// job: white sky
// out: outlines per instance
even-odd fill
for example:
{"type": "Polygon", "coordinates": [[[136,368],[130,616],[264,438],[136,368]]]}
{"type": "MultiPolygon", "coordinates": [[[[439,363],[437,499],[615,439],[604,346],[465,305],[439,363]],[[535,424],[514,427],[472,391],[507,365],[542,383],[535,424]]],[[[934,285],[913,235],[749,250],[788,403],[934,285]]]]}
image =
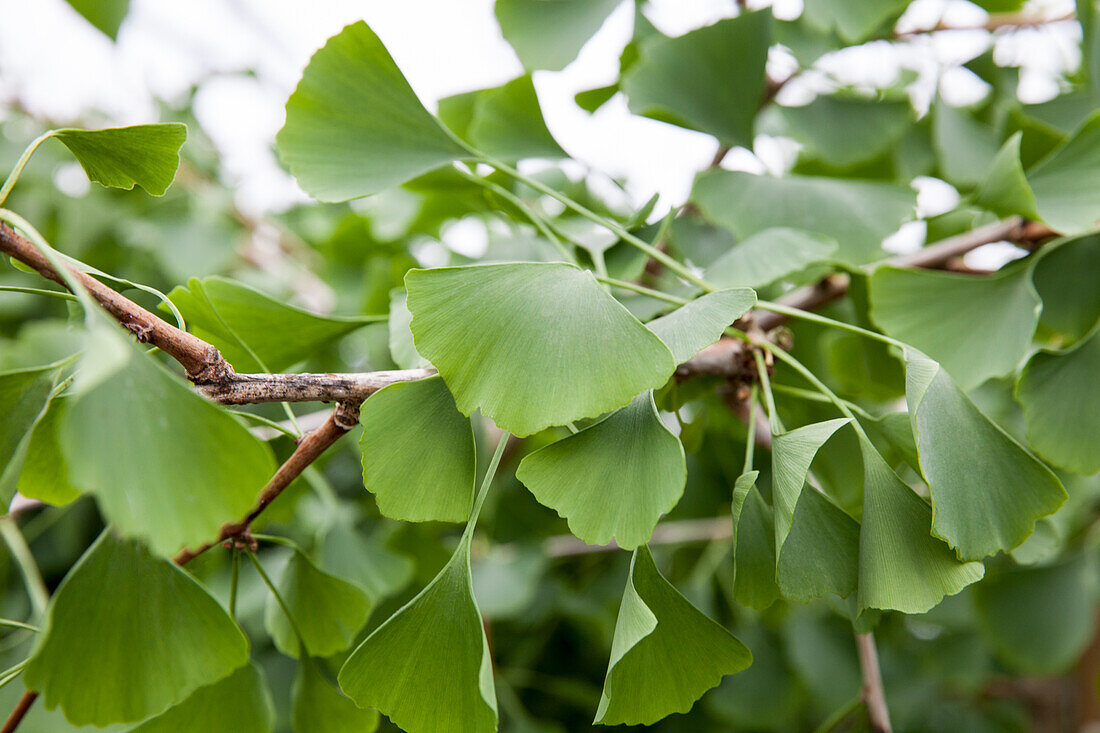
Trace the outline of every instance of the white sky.
{"type": "MultiPolygon", "coordinates": [[[[523,71],[513,51],[501,36],[492,13],[492,0],[313,0],[189,0],[185,3],[133,0],[116,45],[84,21],[62,0],[0,0],[0,101],[17,98],[34,113],[65,123],[96,110],[114,125],[156,121],[155,97],[175,99],[199,82],[196,114],[221,151],[225,179],[236,189],[238,207],[252,215],[283,208],[305,197],[276,163],[270,146],[283,120],[283,105],[313,51],[348,23],[363,18],[375,29],[429,110],[442,96],[504,83],[523,71]],[[256,69],[255,78],[233,74],[247,68],[256,69]]],[[[637,205],[659,192],[663,208],[686,200],[694,174],[708,164],[717,146],[711,137],[629,114],[620,94],[593,116],[577,108],[572,99],[577,92],[614,81],[620,52],[631,35],[632,2],[623,3],[565,71],[535,73],[535,83],[548,125],[565,150],[593,170],[625,179],[631,200],[637,205]]],[[[829,74],[857,83],[886,84],[905,68],[920,75],[910,94],[920,110],[937,89],[953,104],[973,103],[986,94],[986,85],[960,65],[987,50],[994,38],[978,30],[921,36],[901,51],[884,43],[869,44],[821,61],[819,71],[805,73],[783,91],[780,102],[797,105],[830,88],[829,74]]],[[[1041,101],[1057,94],[1056,73],[1079,64],[1079,26],[1069,21],[996,41],[999,62],[1024,66],[1019,94],[1027,101],[1041,101]]],[[[646,14],[665,34],[676,35],[737,12],[734,0],[652,0],[646,14]]],[[[982,23],[986,13],[963,0],[918,0],[901,22],[909,27],[930,27],[942,19],[956,25],[982,23]]],[[[754,153],[735,149],[725,166],[779,174],[792,158],[790,145],[759,138],[754,153]]],[[[933,211],[952,204],[953,188],[928,180],[920,187],[925,208],[933,211]]],[[[1053,17],[1073,10],[1072,0],[1044,0],[1028,7],[1053,17]]],[[[775,0],[774,11],[781,17],[795,17],[801,10],[801,0],[775,0]]],[[[918,247],[924,235],[912,229],[897,247],[918,247]]],[[[774,53],[769,68],[782,71],[784,55],[774,53]]]]}

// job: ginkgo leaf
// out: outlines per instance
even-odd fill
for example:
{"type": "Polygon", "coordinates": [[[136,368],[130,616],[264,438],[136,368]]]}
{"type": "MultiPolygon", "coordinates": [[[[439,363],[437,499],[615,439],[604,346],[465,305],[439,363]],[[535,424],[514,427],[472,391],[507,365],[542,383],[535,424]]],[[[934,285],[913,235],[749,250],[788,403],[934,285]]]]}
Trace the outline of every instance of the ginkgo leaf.
{"type": "Polygon", "coordinates": [[[974,202],[1002,216],[1019,215],[1032,219],[1040,219],[1036,209],[1036,200],[1023,171],[1020,155],[1022,132],[1017,132],[1007,140],[992,160],[985,179],[974,194],[974,202]]]}
{"type": "Polygon", "coordinates": [[[279,372],[312,355],[321,347],[378,318],[322,316],[282,303],[244,284],[220,277],[212,277],[201,280],[192,278],[186,288],[178,285],[168,296],[184,316],[193,333],[217,346],[224,356],[237,370],[247,372],[271,371],[279,372]]]}
{"type": "Polygon", "coordinates": [[[326,680],[314,660],[304,657],[299,664],[291,692],[291,722],[293,733],[371,733],[378,728],[379,721],[378,711],[359,707],[333,684],[326,680]]]}
{"type": "Polygon", "coordinates": [[[772,463],[773,504],[775,511],[775,539],[777,556],[789,533],[796,506],[803,490],[812,461],[820,448],[838,429],[850,422],[847,417],[808,425],[773,436],[772,463]]]}
{"type": "Polygon", "coordinates": [[[18,473],[16,488],[23,496],[36,499],[55,506],[68,504],[80,496],[80,491],[69,481],[69,473],[59,440],[59,429],[64,422],[68,398],[60,397],[52,400],[30,435],[22,465],[18,473]]]}
{"type": "Polygon", "coordinates": [[[585,43],[600,27],[621,0],[556,0],[549,2],[542,0],[496,0],[495,14],[504,38],[510,43],[525,68],[531,70],[539,69],[560,70],[572,61],[585,43]]]}
{"type": "Polygon", "coordinates": [[[759,471],[750,471],[739,476],[735,483],[732,505],[734,578],[733,585],[734,596],[739,603],[755,609],[762,610],[770,606],[779,596],[779,590],[776,580],[776,565],[774,527],[774,520],[771,509],[764,501],[755,485],[759,471]]]}
{"type": "Polygon", "coordinates": [[[1096,272],[1100,272],[1100,233],[1051,243],[1044,246],[1033,269],[1033,282],[1043,304],[1040,320],[1041,327],[1055,332],[1061,336],[1064,342],[1074,342],[1086,336],[1100,320],[1100,288],[1093,287],[1096,272]]]}
{"type": "Polygon", "coordinates": [[[396,289],[391,292],[390,303],[390,309],[388,321],[389,346],[391,358],[402,369],[424,368],[430,366],[429,362],[416,351],[410,327],[412,316],[407,307],[405,290],[396,289]]]}
{"type": "Polygon", "coordinates": [[[321,567],[330,573],[356,584],[366,592],[373,605],[401,590],[412,580],[414,564],[410,558],[386,547],[384,530],[378,530],[366,538],[352,523],[345,518],[334,522],[325,535],[320,548],[321,567]]]}
{"type": "MultiPolygon", "coordinates": [[[[937,97],[932,107],[932,142],[937,158],[937,165],[943,179],[957,187],[970,188],[982,182],[988,171],[1008,172],[1012,169],[1005,166],[1012,161],[1005,158],[997,161],[999,133],[993,126],[980,121],[967,110],[947,104],[942,97],[937,97]]],[[[987,183],[993,179],[993,174],[986,178],[987,183]]],[[[1017,139],[1016,153],[1020,152],[1017,139]]],[[[1021,181],[1023,174],[1021,168],[1019,174],[1021,181]]]]}
{"type": "Polygon", "coordinates": [[[936,605],[946,596],[954,594],[984,577],[984,566],[977,562],[960,562],[948,546],[930,534],[932,515],[931,507],[905,484],[885,462],[870,443],[861,438],[860,443],[864,466],[864,494],[859,546],[859,576],[857,603],[860,612],[869,609],[896,610],[906,613],[923,613],[936,605]]]}
{"type": "Polygon", "coordinates": [[[439,107],[440,119],[454,132],[468,141],[478,150],[496,158],[512,161],[529,158],[563,158],[567,156],[547,129],[532,80],[529,74],[493,88],[470,92],[440,100],[439,107]]]}
{"type": "MultiPolygon", "coordinates": [[[[306,645],[308,654],[322,657],[329,656],[348,648],[370,615],[372,604],[365,592],[358,586],[322,571],[300,552],[295,551],[288,562],[278,583],[279,593],[306,645]]],[[[265,625],[277,648],[288,656],[297,657],[301,654],[300,646],[286,614],[274,598],[269,598],[265,614],[265,625]]]]}
{"type": "Polygon", "coordinates": [[[380,626],[352,653],[338,674],[341,689],[360,706],[375,708],[404,730],[443,733],[487,733],[496,730],[497,714],[491,662],[481,617],[473,595],[469,557],[470,534],[464,535],[451,559],[430,584],[380,626]]]}
{"type": "Polygon", "coordinates": [[[790,530],[778,553],[776,572],[777,582],[783,597],[793,601],[806,602],[831,592],[844,599],[856,591],[858,584],[859,540],[859,523],[821,492],[813,488],[803,488],[794,510],[790,530]]]}
{"type": "Polygon", "coordinates": [[[930,488],[933,511],[932,532],[956,549],[961,559],[974,560],[1019,546],[1032,533],[1036,520],[1055,512],[1068,497],[1058,478],[1043,464],[1028,453],[999,426],[987,418],[936,363],[921,354],[906,353],[906,397],[921,469],[930,488]]]}
{"type": "Polygon", "coordinates": [[[185,700],[157,716],[132,729],[131,733],[180,733],[188,731],[207,733],[269,733],[274,729],[275,715],[271,696],[262,672],[255,664],[247,664],[229,676],[211,685],[199,688],[185,700]]]}
{"type": "Polygon", "coordinates": [[[196,546],[216,538],[222,525],[246,515],[276,467],[269,447],[255,437],[227,412],[194,393],[186,384],[137,349],[110,324],[96,322],[58,433],[71,484],[80,491],[94,494],[103,513],[123,535],[145,537],[154,551],[167,556],[188,545],[196,546]]]}
{"type": "Polygon", "coordinates": [[[783,227],[774,227],[756,233],[735,245],[712,262],[707,268],[704,275],[708,282],[724,287],[750,286],[757,287],[769,284],[786,275],[797,272],[814,263],[827,260],[835,254],[838,248],[835,240],[819,234],[783,227]]]}
{"type": "Polygon", "coordinates": [[[865,40],[891,18],[901,14],[907,5],[907,0],[807,0],[804,11],[807,22],[816,27],[833,30],[848,43],[855,43],[865,40]]]}
{"type": "Polygon", "coordinates": [[[668,348],[597,284],[591,273],[563,263],[515,263],[409,271],[405,278],[415,346],[439,371],[454,396],[458,409],[467,416],[478,408],[500,427],[522,438],[547,427],[600,415],[630,402],[638,393],[664,384],[676,367],[668,348]]]}
{"type": "Polygon", "coordinates": [[[567,520],[573,534],[587,543],[599,545],[615,540],[622,547],[631,549],[647,541],[661,516],[675,506],[683,491],[686,475],[685,456],[680,442],[661,421],[651,391],[646,391],[602,421],[531,453],[521,462],[516,474],[540,503],[554,509],[567,520]]]}
{"type": "Polygon", "coordinates": [[[131,189],[137,184],[147,192],[158,196],[164,194],[174,177],[179,164],[179,150],[188,136],[186,126],[179,123],[166,123],[94,130],[67,128],[55,130],[52,134],[67,147],[81,165],[90,180],[108,187],[131,189]]]}
{"type": "Polygon", "coordinates": [[[118,31],[129,10],[129,0],[66,0],[76,11],[95,27],[113,40],[117,40],[118,31]]]}
{"type": "Polygon", "coordinates": [[[319,200],[333,202],[368,195],[403,182],[469,154],[423,106],[378,37],[365,22],[360,21],[347,26],[313,55],[286,107],[286,122],[275,138],[278,152],[303,189],[319,200]]]}
{"type": "Polygon", "coordinates": [[[872,320],[889,335],[920,350],[939,362],[964,390],[972,389],[991,377],[1014,372],[1030,346],[1042,304],[1031,282],[1029,265],[1008,267],[990,277],[879,266],[869,280],[872,320]],[[982,328],[972,328],[979,322],[982,328]]]}
{"type": "Polygon", "coordinates": [[[1100,112],[1095,112],[1060,146],[1028,172],[1028,181],[1034,194],[1039,215],[1053,229],[1064,235],[1078,234],[1095,228],[1100,220],[1100,192],[1094,184],[1096,171],[1100,163],[1100,112]]]}
{"type": "Polygon", "coordinates": [[[752,664],[752,655],[740,641],[693,606],[659,573],[647,546],[642,545],[634,552],[618,618],[602,695],[594,723],[605,725],[628,724],[649,725],[672,713],[687,713],[703,693],[720,683],[723,676],[740,672],[752,664]]]}
{"type": "Polygon", "coordinates": [[[48,709],[60,707],[70,722],[77,725],[139,721],[183,701],[197,689],[217,682],[248,661],[248,643],[240,630],[215,599],[179,567],[153,555],[136,540],[116,540],[106,531],[75,565],[55,592],[23,677],[28,688],[40,692],[48,709]]]}
{"type": "Polygon", "coordinates": [[[1100,470],[1100,452],[1095,441],[1100,432],[1100,329],[1094,329],[1091,335],[1064,352],[1040,351],[1032,356],[1023,370],[1016,387],[1016,397],[1022,406],[1028,427],[1027,434],[1029,443],[1045,458],[1055,465],[1090,476],[1100,470]]]}
{"type": "Polygon", "coordinates": [[[0,415],[4,416],[0,423],[0,506],[6,507],[14,494],[17,480],[35,427],[44,418],[60,372],[58,364],[50,366],[4,372],[0,373],[0,415]]]}
{"type": "Polygon", "coordinates": [[[671,351],[676,362],[681,363],[689,360],[701,349],[719,340],[724,330],[756,304],[756,293],[748,288],[737,288],[708,293],[680,307],[666,315],[646,323],[646,327],[657,335],[671,351]]]}
{"type": "Polygon", "coordinates": [[[796,106],[770,106],[766,112],[781,118],[783,126],[782,132],[802,145],[802,155],[836,169],[847,169],[878,158],[894,146],[912,124],[914,116],[909,102],[855,96],[843,92],[839,94],[821,94],[808,104],[796,106]]]}
{"type": "Polygon", "coordinates": [[[444,521],[461,522],[467,520],[472,502],[476,467],[474,438],[470,421],[456,409],[454,399],[441,378],[437,376],[426,379],[392,384],[381,390],[364,403],[359,420],[365,429],[360,440],[364,486],[374,494],[381,513],[391,518],[407,521],[444,521]]]}

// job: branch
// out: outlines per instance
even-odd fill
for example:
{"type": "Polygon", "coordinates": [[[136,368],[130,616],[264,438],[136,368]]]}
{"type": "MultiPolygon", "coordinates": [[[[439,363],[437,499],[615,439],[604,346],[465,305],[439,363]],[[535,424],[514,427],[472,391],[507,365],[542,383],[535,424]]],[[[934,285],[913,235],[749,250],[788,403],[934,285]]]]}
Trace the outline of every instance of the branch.
{"type": "Polygon", "coordinates": [[[892,729],[880,671],[873,633],[855,635],[863,683],[861,695],[867,708],[872,730],[876,733],[892,733],[892,729]]]}
{"type": "Polygon", "coordinates": [[[357,373],[291,374],[240,374],[233,372],[214,382],[197,384],[197,391],[215,402],[235,405],[274,402],[305,402],[314,401],[360,403],[375,392],[393,383],[423,379],[437,374],[434,368],[357,373]]]}
{"type": "Polygon", "coordinates": [[[1049,24],[1076,20],[1076,15],[1072,12],[1060,16],[1048,17],[1027,13],[1007,13],[991,15],[984,23],[969,25],[951,25],[941,22],[931,28],[923,29],[916,29],[895,33],[894,37],[899,39],[917,35],[946,31],[981,30],[992,32],[1005,28],[1013,28],[1034,27],[1049,24]]]}
{"type": "Polygon", "coordinates": [[[38,697],[38,693],[33,691],[27,691],[20,699],[0,730],[0,733],[13,733],[20,724],[27,713],[38,697]]]}

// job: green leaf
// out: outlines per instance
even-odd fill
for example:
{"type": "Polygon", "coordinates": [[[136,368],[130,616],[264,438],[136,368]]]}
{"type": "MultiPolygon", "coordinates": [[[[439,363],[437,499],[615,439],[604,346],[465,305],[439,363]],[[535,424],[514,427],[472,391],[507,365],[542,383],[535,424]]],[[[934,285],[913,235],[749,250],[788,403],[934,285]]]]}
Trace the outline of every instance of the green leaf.
{"type": "Polygon", "coordinates": [[[719,340],[725,329],[755,305],[757,298],[755,292],[748,288],[736,288],[708,293],[680,307],[668,314],[647,323],[647,328],[657,335],[668,347],[677,363],[688,361],[701,349],[719,340]]]}
{"type": "Polygon", "coordinates": [[[118,31],[129,10],[129,0],[66,0],[68,4],[95,27],[114,41],[117,40],[118,31]]]}
{"type": "MultiPolygon", "coordinates": [[[[997,166],[1005,166],[1012,161],[1002,160],[998,153],[998,135],[995,129],[978,121],[967,110],[954,107],[937,98],[932,110],[932,142],[936,153],[939,171],[944,179],[956,186],[967,188],[979,185],[985,176],[986,182],[996,181],[996,185],[1004,185],[1009,182],[995,179],[993,175],[1009,172],[997,166]],[[986,171],[993,171],[988,177],[986,171]]],[[[1016,160],[1018,166],[1018,138],[1016,148],[1016,160]]],[[[1019,172],[1022,179],[1022,168],[1019,172]]]]}
{"type": "Polygon", "coordinates": [[[321,566],[328,572],[355,583],[366,592],[373,605],[403,589],[412,580],[414,564],[410,558],[390,550],[385,543],[385,534],[380,530],[375,532],[368,538],[356,529],[353,523],[345,518],[338,519],[325,535],[321,545],[321,566]]]}
{"type": "Polygon", "coordinates": [[[503,35],[515,50],[525,68],[531,70],[542,69],[559,71],[572,61],[586,42],[603,24],[608,15],[620,4],[621,0],[496,0],[495,13],[503,35]]]}
{"type": "Polygon", "coordinates": [[[467,416],[478,408],[504,430],[522,437],[551,426],[597,416],[624,405],[642,391],[661,386],[675,370],[675,362],[665,345],[597,284],[591,273],[563,263],[521,263],[412,270],[405,277],[416,349],[436,366],[455,398],[458,409],[467,416]]]}
{"type": "Polygon", "coordinates": [[[185,545],[195,546],[215,539],[221,526],[246,514],[275,469],[270,449],[221,408],[205,400],[151,358],[137,351],[110,323],[96,323],[58,436],[73,487],[94,494],[104,515],[125,535],[144,537],[157,554],[171,555],[185,545]]]}
{"type": "Polygon", "coordinates": [[[291,692],[291,720],[293,733],[371,733],[378,728],[379,716],[377,710],[360,708],[322,675],[315,661],[307,658],[299,663],[291,692]]]}
{"type": "Polygon", "coordinates": [[[1021,132],[1018,132],[1008,139],[993,158],[985,179],[974,194],[975,203],[1001,216],[1018,215],[1033,219],[1038,219],[1035,197],[1023,171],[1020,155],[1021,132]]]}
{"type": "Polygon", "coordinates": [[[136,540],[115,540],[106,531],[74,566],[54,594],[23,677],[28,688],[40,692],[47,709],[59,707],[73,725],[139,721],[183,701],[196,690],[224,678],[248,661],[248,642],[219,604],[196,581],[169,561],[155,557],[136,540]]]}
{"type": "Polygon", "coordinates": [[[363,406],[360,419],[364,431],[360,440],[364,486],[375,495],[381,513],[391,518],[407,521],[465,521],[469,515],[475,480],[475,444],[470,420],[456,410],[454,399],[441,378],[437,376],[426,379],[389,385],[368,399],[363,406]]]}
{"type": "MultiPolygon", "coordinates": [[[[304,640],[307,654],[322,657],[330,656],[348,648],[369,617],[373,605],[362,588],[322,571],[300,552],[295,551],[286,566],[278,585],[279,593],[304,640]]],[[[265,614],[265,625],[277,648],[288,656],[297,657],[301,654],[300,646],[286,615],[275,598],[269,598],[265,614]]]]}
{"type": "Polygon", "coordinates": [[[778,178],[733,171],[710,171],[697,177],[692,197],[708,219],[731,230],[741,240],[770,228],[787,227],[813,232],[831,237],[839,243],[838,260],[846,264],[860,265],[885,256],[880,242],[896,231],[903,222],[914,217],[915,191],[896,185],[864,181],[792,175],[778,178]]]}
{"type": "Polygon", "coordinates": [[[802,153],[838,169],[845,169],[876,159],[894,146],[913,122],[914,114],[908,102],[895,102],[834,95],[817,96],[810,104],[794,107],[774,107],[775,113],[783,122],[788,135],[803,145],[802,153]]]}
{"type": "Polygon", "coordinates": [[[879,266],[869,280],[872,320],[887,334],[920,350],[941,364],[964,390],[970,390],[990,378],[1014,372],[1029,348],[1038,320],[1041,303],[1031,283],[1029,263],[1008,267],[989,277],[879,266]]]}
{"type": "Polygon", "coordinates": [[[1092,335],[1064,352],[1040,351],[1032,356],[1023,370],[1016,387],[1016,397],[1022,406],[1027,424],[1027,440],[1048,461],[1065,469],[1088,475],[1100,471],[1100,453],[1097,449],[1096,438],[1100,433],[1100,329],[1094,329],[1092,335]]]}
{"type": "Polygon", "coordinates": [[[135,727],[130,733],[179,733],[187,731],[200,731],[204,733],[268,733],[274,729],[275,716],[271,696],[261,670],[253,664],[247,664],[219,682],[198,689],[186,699],[162,714],[135,727]]]}
{"type": "Polygon", "coordinates": [[[379,627],[351,655],[339,673],[340,688],[360,706],[375,708],[404,730],[467,733],[496,731],[497,714],[491,662],[480,613],[473,595],[469,557],[470,534],[465,535],[450,560],[430,584],[379,627]]]}
{"type": "Polygon", "coordinates": [[[856,591],[858,584],[859,542],[860,528],[857,522],[823,493],[813,488],[802,489],[794,510],[790,530],[778,554],[776,576],[783,598],[805,603],[831,592],[844,599],[856,591]]]}
{"type": "Polygon", "coordinates": [[[220,277],[212,277],[201,280],[192,277],[186,288],[178,285],[168,296],[184,316],[192,332],[215,345],[235,368],[242,372],[282,371],[307,358],[325,345],[363,326],[366,321],[363,317],[342,317],[322,316],[282,303],[244,284],[220,277]],[[264,363],[259,364],[253,354],[264,363]]]}
{"type": "Polygon", "coordinates": [[[853,44],[866,40],[887,22],[899,16],[909,3],[909,0],[804,0],[804,14],[809,24],[825,29],[833,29],[847,42],[853,44]]]}
{"type": "Polygon", "coordinates": [[[179,164],[179,151],[187,136],[187,126],[177,123],[168,123],[93,130],[67,128],[55,130],[53,135],[67,147],[81,165],[89,179],[104,186],[131,190],[136,184],[152,195],[163,195],[173,180],[179,164]]]}
{"type": "Polygon", "coordinates": [[[704,276],[709,282],[722,287],[735,287],[739,286],[758,287],[772,283],[786,275],[797,272],[812,264],[830,259],[837,252],[837,243],[830,238],[794,229],[775,227],[753,234],[724,253],[707,267],[704,276]]]}
{"type": "Polygon", "coordinates": [[[412,316],[407,307],[405,290],[395,289],[391,292],[388,325],[390,355],[394,362],[402,369],[424,368],[430,366],[429,362],[417,353],[410,328],[412,316]]]}
{"type": "Polygon", "coordinates": [[[333,202],[367,195],[399,184],[455,160],[470,156],[423,106],[376,34],[361,20],[344,28],[313,55],[286,107],[286,123],[275,138],[278,152],[302,187],[318,200],[333,202]]]}
{"type": "Polygon", "coordinates": [[[864,468],[864,494],[859,552],[859,584],[856,601],[861,612],[867,609],[897,610],[906,613],[923,613],[936,605],[946,596],[954,594],[984,577],[984,566],[977,562],[960,562],[948,546],[930,535],[932,508],[905,484],[866,440],[860,439],[864,468]]]}
{"type": "Polygon", "coordinates": [[[1051,329],[1070,341],[1075,341],[1086,335],[1100,319],[1100,288],[1095,288],[1095,273],[1100,271],[1100,235],[1091,235],[1071,240],[1045,245],[1034,268],[1033,282],[1043,302],[1040,324],[1045,328],[1051,329]]]}
{"type": "Polygon", "coordinates": [[[80,491],[72,485],[59,439],[59,430],[65,419],[64,413],[69,399],[62,396],[51,401],[30,435],[16,487],[23,496],[36,499],[52,505],[58,506],[70,503],[80,496],[80,491]]]}
{"type": "Polygon", "coordinates": [[[60,372],[58,364],[48,366],[0,373],[0,415],[4,416],[0,423],[0,506],[7,507],[15,491],[17,481],[31,438],[32,432],[45,416],[60,372]]]}
{"type": "Polygon", "coordinates": [[[621,547],[632,549],[648,540],[661,515],[670,511],[677,503],[683,491],[686,475],[685,456],[680,442],[661,421],[650,390],[635,397],[629,406],[617,410],[603,420],[557,442],[534,451],[522,460],[516,474],[540,503],[555,510],[566,519],[573,534],[587,543],[601,545],[615,539],[621,547]]]}
{"type": "Polygon", "coordinates": [[[839,418],[805,426],[773,436],[772,459],[773,504],[775,511],[775,539],[777,556],[789,533],[796,506],[802,493],[812,461],[820,448],[836,431],[850,422],[849,418],[839,418]]]}
{"type": "Polygon", "coordinates": [[[1095,228],[1100,220],[1100,187],[1095,186],[1096,172],[1100,166],[1100,112],[1095,112],[1061,145],[1029,171],[1028,179],[1036,199],[1038,213],[1051,228],[1065,235],[1082,233],[1095,228]]]}
{"type": "Polygon", "coordinates": [[[752,656],[748,649],[724,628],[707,617],[682,596],[659,572],[647,547],[643,545],[634,551],[628,580],[619,613],[601,700],[594,722],[603,725],[632,724],[650,725],[670,714],[688,712],[703,693],[720,683],[723,676],[740,672],[752,664],[752,656]]]}
{"type": "Polygon", "coordinates": [[[933,533],[950,544],[964,561],[978,559],[1002,550],[1007,551],[1023,543],[1032,532],[1038,519],[1053,513],[1065,502],[1067,495],[1057,477],[1045,466],[1029,454],[1002,429],[983,415],[974,404],[951,380],[938,364],[921,355],[908,353],[906,363],[906,397],[922,472],[930,488],[933,510],[933,533]]]}
{"type": "Polygon", "coordinates": [[[739,476],[735,483],[732,505],[734,578],[733,587],[734,596],[739,603],[758,610],[767,609],[779,596],[779,590],[776,580],[776,568],[774,522],[771,509],[764,501],[755,485],[759,471],[750,471],[739,476]]]}
{"type": "Polygon", "coordinates": [[[1025,674],[1046,676],[1065,673],[1078,658],[1092,637],[1095,624],[1095,603],[1091,587],[1095,580],[1095,567],[1088,557],[1079,555],[1075,558],[1048,567],[1015,569],[990,578],[974,588],[974,604],[978,629],[1005,663],[1025,674]]]}
{"type": "Polygon", "coordinates": [[[453,131],[465,139],[480,151],[497,158],[511,161],[528,158],[564,158],[569,156],[560,148],[546,126],[530,74],[517,78],[501,86],[463,94],[439,100],[439,118],[453,131]]]}
{"type": "Polygon", "coordinates": [[[656,33],[641,43],[639,59],[623,74],[621,88],[626,93],[631,111],[674,124],[714,135],[723,145],[752,147],[753,125],[758,102],[763,96],[765,84],[765,65],[771,34],[772,17],[769,11],[742,14],[672,39],[656,33]]]}

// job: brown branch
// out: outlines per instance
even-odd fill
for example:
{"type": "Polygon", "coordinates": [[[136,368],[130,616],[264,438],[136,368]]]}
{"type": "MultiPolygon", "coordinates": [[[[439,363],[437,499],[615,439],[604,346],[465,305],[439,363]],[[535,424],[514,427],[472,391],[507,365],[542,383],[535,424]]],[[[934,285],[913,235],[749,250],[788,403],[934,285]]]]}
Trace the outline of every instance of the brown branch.
{"type": "Polygon", "coordinates": [[[944,31],[982,30],[993,32],[1007,28],[1014,29],[1039,26],[1056,23],[1076,20],[1076,15],[1072,12],[1060,16],[1046,17],[1032,14],[1016,13],[993,14],[984,23],[969,25],[951,25],[941,22],[931,28],[923,29],[916,29],[893,34],[895,38],[900,39],[913,36],[944,31]]]}
{"type": "Polygon", "coordinates": [[[38,697],[38,693],[33,691],[27,691],[20,699],[0,730],[0,733],[13,733],[20,724],[38,697]]]}
{"type": "Polygon", "coordinates": [[[196,390],[213,401],[223,404],[253,404],[271,402],[306,402],[311,401],[360,403],[375,392],[393,383],[423,379],[437,374],[433,368],[358,373],[290,374],[246,374],[232,373],[215,382],[197,385],[196,390]]]}
{"type": "Polygon", "coordinates": [[[863,683],[861,695],[868,711],[872,730],[876,733],[892,733],[892,729],[882,681],[873,633],[855,635],[863,683]]]}

